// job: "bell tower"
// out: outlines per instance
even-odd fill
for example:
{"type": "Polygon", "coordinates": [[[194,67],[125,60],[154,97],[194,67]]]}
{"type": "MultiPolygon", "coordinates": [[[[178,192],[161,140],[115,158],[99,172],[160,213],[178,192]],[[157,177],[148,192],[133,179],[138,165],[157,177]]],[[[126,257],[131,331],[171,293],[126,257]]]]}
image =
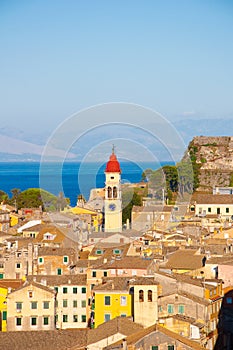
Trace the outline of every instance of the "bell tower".
{"type": "Polygon", "coordinates": [[[112,154],[110,155],[109,160],[106,165],[105,174],[105,198],[104,202],[105,214],[105,232],[122,232],[122,209],[121,186],[121,172],[120,165],[115,154],[114,145],[112,149],[112,154]]]}

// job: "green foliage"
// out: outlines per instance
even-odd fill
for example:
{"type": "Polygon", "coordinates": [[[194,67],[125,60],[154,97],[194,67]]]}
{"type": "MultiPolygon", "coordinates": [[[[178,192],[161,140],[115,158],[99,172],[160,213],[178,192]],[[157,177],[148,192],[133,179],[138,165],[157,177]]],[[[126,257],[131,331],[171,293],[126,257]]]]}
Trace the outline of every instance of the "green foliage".
{"type": "Polygon", "coordinates": [[[19,189],[13,189],[11,190],[12,194],[12,198],[8,200],[8,203],[13,205],[17,204],[17,209],[26,208],[37,208],[41,206],[43,210],[52,211],[65,209],[63,208],[68,204],[68,200],[64,197],[62,193],[61,193],[57,196],[54,195],[44,190],[42,190],[38,188],[31,188],[21,192],[20,191],[19,189]]]}
{"type": "Polygon", "coordinates": [[[7,203],[9,198],[8,197],[7,193],[3,192],[5,191],[0,190],[0,203],[5,202],[3,203],[7,203]]]}
{"type": "Polygon", "coordinates": [[[142,204],[142,196],[137,193],[137,189],[129,189],[125,191],[123,191],[122,196],[122,203],[123,207],[122,214],[122,222],[125,224],[128,218],[131,222],[131,214],[133,206],[141,206],[142,204]]]}
{"type": "Polygon", "coordinates": [[[232,187],[233,187],[233,173],[231,173],[230,178],[229,186],[232,187]]]}

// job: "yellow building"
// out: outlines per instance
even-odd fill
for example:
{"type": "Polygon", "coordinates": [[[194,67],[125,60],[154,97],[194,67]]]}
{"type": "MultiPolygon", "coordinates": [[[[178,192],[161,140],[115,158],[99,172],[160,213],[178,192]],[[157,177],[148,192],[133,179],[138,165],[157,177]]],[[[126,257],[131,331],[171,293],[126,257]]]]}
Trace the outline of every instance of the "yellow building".
{"type": "Polygon", "coordinates": [[[117,317],[128,317],[132,316],[132,297],[129,291],[129,286],[127,282],[127,279],[118,277],[120,278],[115,278],[103,284],[94,287],[93,291],[94,291],[92,307],[91,318],[91,325],[93,329],[104,323],[117,317]]]}
{"type": "Polygon", "coordinates": [[[5,332],[6,332],[7,328],[7,298],[8,292],[21,286],[23,282],[22,280],[1,280],[0,285],[0,331],[5,332]]]}
{"type": "Polygon", "coordinates": [[[7,331],[24,331],[55,330],[55,294],[54,290],[43,285],[33,282],[29,283],[26,281],[21,288],[15,290],[8,294],[7,303],[7,331]]]}
{"type": "Polygon", "coordinates": [[[68,212],[79,216],[81,220],[82,220],[88,223],[89,227],[90,230],[91,226],[93,228],[95,232],[99,232],[102,224],[103,216],[101,212],[99,212],[89,209],[82,207],[77,206],[72,208],[66,209],[65,207],[64,212],[68,212]]]}
{"type": "Polygon", "coordinates": [[[10,213],[10,226],[12,227],[18,224],[19,223],[20,215],[19,215],[15,213],[10,213]]]}

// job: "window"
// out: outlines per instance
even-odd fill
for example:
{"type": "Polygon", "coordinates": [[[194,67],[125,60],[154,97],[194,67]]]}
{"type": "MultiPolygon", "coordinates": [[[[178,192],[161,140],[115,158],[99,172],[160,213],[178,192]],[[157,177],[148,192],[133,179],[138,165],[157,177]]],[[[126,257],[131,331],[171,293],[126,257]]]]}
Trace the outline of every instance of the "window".
{"type": "Polygon", "coordinates": [[[86,322],[86,315],[82,315],[81,317],[81,321],[84,322],[86,322]]]}
{"type": "Polygon", "coordinates": [[[31,326],[36,326],[37,324],[37,317],[31,317],[31,326]]]}
{"type": "Polygon", "coordinates": [[[4,268],[4,264],[2,263],[0,263],[0,268],[4,268]]]}
{"type": "Polygon", "coordinates": [[[96,277],[96,271],[92,271],[92,277],[96,277]]]}
{"type": "Polygon", "coordinates": [[[22,302],[16,302],[16,310],[20,310],[21,312],[22,308],[22,302]]]}
{"type": "Polygon", "coordinates": [[[31,309],[37,309],[37,302],[33,301],[35,302],[31,302],[31,309]]]}
{"type": "Polygon", "coordinates": [[[63,299],[63,307],[67,307],[68,305],[68,300],[67,299],[63,299]]]}
{"type": "Polygon", "coordinates": [[[125,314],[121,314],[120,317],[127,317],[127,315],[125,314]]]}
{"type": "Polygon", "coordinates": [[[178,305],[178,314],[184,314],[184,305],[178,305]]]}
{"type": "Polygon", "coordinates": [[[0,279],[3,279],[4,278],[4,274],[2,273],[0,273],[0,279]]]}
{"type": "Polygon", "coordinates": [[[68,263],[68,256],[64,256],[63,258],[63,262],[64,264],[68,263]]]}
{"type": "Polygon", "coordinates": [[[120,298],[120,302],[121,306],[126,306],[127,304],[127,297],[125,296],[121,296],[120,298]]]}
{"type": "Polygon", "coordinates": [[[103,274],[104,277],[107,277],[107,271],[104,271],[103,274]]]}
{"type": "Polygon", "coordinates": [[[55,285],[54,289],[57,294],[58,292],[58,287],[56,286],[55,285]]]}
{"type": "Polygon", "coordinates": [[[77,287],[73,287],[73,294],[77,294],[77,287]]]}
{"type": "Polygon", "coordinates": [[[172,304],[168,304],[167,309],[167,310],[169,314],[173,314],[174,310],[173,309],[173,305],[172,304]]]}
{"type": "Polygon", "coordinates": [[[96,254],[99,255],[103,254],[103,251],[99,249],[97,251],[96,249],[96,254]]]}
{"type": "Polygon", "coordinates": [[[160,304],[158,308],[159,312],[162,312],[163,310],[162,306],[160,304]]]}
{"type": "Polygon", "coordinates": [[[78,315],[73,315],[73,322],[78,322],[78,315]]]}
{"type": "Polygon", "coordinates": [[[21,317],[17,317],[16,320],[16,326],[21,326],[22,324],[22,318],[21,317]]]}
{"type": "Polygon", "coordinates": [[[44,260],[43,257],[39,257],[38,260],[38,262],[39,264],[43,264],[44,260]]]}
{"type": "Polygon", "coordinates": [[[106,322],[110,320],[111,319],[111,315],[109,314],[104,314],[104,322],[106,322]]]}
{"type": "Polygon", "coordinates": [[[49,309],[49,301],[44,301],[43,304],[43,309],[49,309]]]}
{"type": "Polygon", "coordinates": [[[86,292],[86,287],[82,287],[82,294],[85,294],[86,292]]]}
{"type": "Polygon", "coordinates": [[[148,290],[148,302],[152,302],[152,290],[148,290]]]}
{"type": "Polygon", "coordinates": [[[28,297],[31,298],[33,297],[33,291],[28,291],[28,297]]]}
{"type": "Polygon", "coordinates": [[[112,190],[110,186],[109,185],[107,190],[108,192],[108,198],[112,198],[112,190]]]}
{"type": "Polygon", "coordinates": [[[57,275],[62,275],[62,269],[61,268],[57,268],[57,275]]]}
{"type": "Polygon", "coordinates": [[[229,208],[227,206],[226,211],[226,213],[229,213],[229,208]]]}
{"type": "Polygon", "coordinates": [[[3,311],[2,318],[2,320],[7,320],[7,311],[3,311]]]}
{"type": "Polygon", "coordinates": [[[113,252],[115,254],[120,254],[122,252],[118,249],[114,249],[113,252]]]}
{"type": "Polygon", "coordinates": [[[168,345],[168,350],[174,350],[175,349],[174,345],[168,345]]]}
{"type": "Polygon", "coordinates": [[[49,325],[49,317],[48,316],[44,316],[43,319],[43,325],[49,325]]]}
{"type": "Polygon", "coordinates": [[[20,263],[16,263],[16,268],[20,268],[21,266],[21,264],[20,263]]]}
{"type": "Polygon", "coordinates": [[[86,300],[82,300],[81,303],[81,307],[84,307],[82,308],[86,307],[86,300]]]}
{"type": "Polygon", "coordinates": [[[73,300],[73,307],[76,308],[77,306],[77,300],[73,300]]]}
{"type": "Polygon", "coordinates": [[[220,214],[220,208],[217,208],[217,214],[220,214]]]}
{"type": "Polygon", "coordinates": [[[208,207],[208,213],[211,213],[211,207],[208,207]]]}
{"type": "Polygon", "coordinates": [[[105,305],[110,305],[110,296],[105,296],[105,305]]]}
{"type": "Polygon", "coordinates": [[[144,301],[144,291],[143,290],[139,290],[139,301],[142,302],[144,301]]]}
{"type": "Polygon", "coordinates": [[[63,322],[68,322],[68,315],[64,315],[63,313],[63,322]]]}
{"type": "Polygon", "coordinates": [[[227,305],[228,304],[232,304],[232,297],[227,297],[226,300],[227,305]]]}
{"type": "Polygon", "coordinates": [[[113,188],[113,198],[117,198],[117,188],[115,185],[113,188]]]}
{"type": "Polygon", "coordinates": [[[151,350],[158,350],[160,348],[157,346],[153,346],[152,345],[151,350]]]}
{"type": "Polygon", "coordinates": [[[67,287],[63,287],[63,294],[67,294],[68,292],[68,288],[67,287]]]}

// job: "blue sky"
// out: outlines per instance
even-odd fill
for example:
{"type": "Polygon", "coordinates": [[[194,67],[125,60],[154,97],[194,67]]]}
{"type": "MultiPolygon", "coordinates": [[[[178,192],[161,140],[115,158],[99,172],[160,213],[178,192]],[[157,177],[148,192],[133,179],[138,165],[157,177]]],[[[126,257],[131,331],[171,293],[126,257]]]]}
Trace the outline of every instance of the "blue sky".
{"type": "Polygon", "coordinates": [[[1,98],[0,113],[1,126],[14,126],[35,132],[51,131],[71,115],[81,109],[97,104],[109,102],[129,102],[138,104],[154,109],[171,121],[184,118],[200,118],[233,117],[233,44],[233,1],[217,0],[148,0],[144,1],[130,0],[91,0],[62,0],[36,0],[32,1],[0,0],[0,94],[1,98]]]}

